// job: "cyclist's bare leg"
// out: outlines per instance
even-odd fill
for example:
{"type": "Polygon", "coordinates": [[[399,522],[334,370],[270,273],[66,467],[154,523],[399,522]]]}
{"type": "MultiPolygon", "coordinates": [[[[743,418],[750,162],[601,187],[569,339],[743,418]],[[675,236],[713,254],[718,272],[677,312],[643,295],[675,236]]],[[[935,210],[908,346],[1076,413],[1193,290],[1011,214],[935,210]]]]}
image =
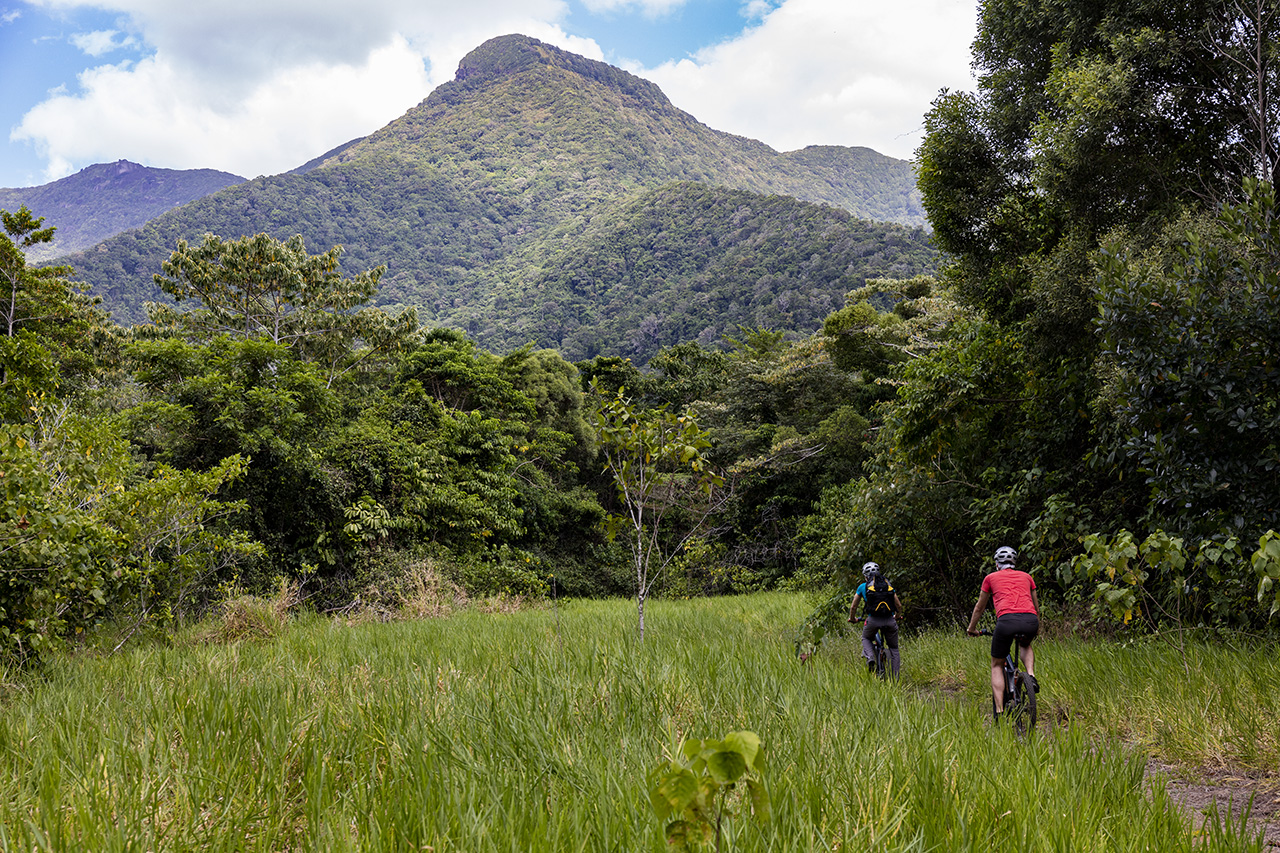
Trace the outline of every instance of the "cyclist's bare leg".
{"type": "Polygon", "coordinates": [[[992,658],[991,679],[991,683],[995,712],[999,715],[1003,710],[1004,688],[1004,660],[1001,658],[992,658]]]}
{"type": "Polygon", "coordinates": [[[1034,652],[1032,647],[1029,645],[1025,647],[1019,647],[1019,656],[1023,665],[1023,670],[1034,678],[1034,652]]]}

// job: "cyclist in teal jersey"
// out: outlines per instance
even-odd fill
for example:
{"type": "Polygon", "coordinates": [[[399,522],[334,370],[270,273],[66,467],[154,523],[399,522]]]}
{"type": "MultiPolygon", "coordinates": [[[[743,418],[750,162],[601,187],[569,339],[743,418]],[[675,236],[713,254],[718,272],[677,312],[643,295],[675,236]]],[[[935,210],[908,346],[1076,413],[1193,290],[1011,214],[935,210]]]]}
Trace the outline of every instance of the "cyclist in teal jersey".
{"type": "Polygon", "coordinates": [[[877,631],[881,631],[889,658],[892,677],[897,678],[900,667],[900,656],[897,618],[902,612],[902,604],[892,586],[880,571],[880,567],[874,562],[867,562],[863,567],[864,583],[858,587],[852,600],[848,622],[855,622],[859,603],[865,601],[866,608],[862,641],[863,653],[870,671],[874,669],[872,641],[877,631]]]}
{"type": "Polygon", "coordinates": [[[1017,553],[1012,547],[1002,546],[995,551],[996,571],[985,576],[967,630],[970,636],[979,636],[978,621],[988,605],[993,603],[997,618],[996,625],[992,633],[991,655],[992,659],[991,680],[996,720],[1003,710],[1004,685],[1003,660],[1009,653],[1016,637],[1019,655],[1032,690],[1039,690],[1034,674],[1034,654],[1031,643],[1038,634],[1040,626],[1038,600],[1035,582],[1031,575],[1015,568],[1017,553]]]}

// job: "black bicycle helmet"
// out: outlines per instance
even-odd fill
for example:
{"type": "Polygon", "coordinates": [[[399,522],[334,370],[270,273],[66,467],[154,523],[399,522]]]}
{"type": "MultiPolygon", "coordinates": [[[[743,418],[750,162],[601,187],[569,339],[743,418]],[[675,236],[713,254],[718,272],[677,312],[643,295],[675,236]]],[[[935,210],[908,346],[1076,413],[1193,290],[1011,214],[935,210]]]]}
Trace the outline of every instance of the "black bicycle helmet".
{"type": "Polygon", "coordinates": [[[1014,548],[1007,546],[1001,546],[995,551],[994,558],[996,564],[998,568],[1011,567],[1015,565],[1018,555],[1014,548]]]}

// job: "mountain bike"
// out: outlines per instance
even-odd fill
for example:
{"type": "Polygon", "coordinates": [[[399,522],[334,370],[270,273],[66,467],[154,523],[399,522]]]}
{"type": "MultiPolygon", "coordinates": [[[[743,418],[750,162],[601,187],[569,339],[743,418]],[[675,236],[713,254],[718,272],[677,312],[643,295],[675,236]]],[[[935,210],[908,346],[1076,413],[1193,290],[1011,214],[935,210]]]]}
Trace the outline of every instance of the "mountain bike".
{"type": "MultiPolygon", "coordinates": [[[[876,674],[879,679],[886,680],[889,667],[889,660],[882,631],[878,628],[871,639],[872,655],[869,669],[876,674]]],[[[865,623],[865,617],[854,621],[859,624],[865,623]]]]}
{"type": "MultiPolygon", "coordinates": [[[[1037,701],[1036,690],[1032,682],[1028,681],[1026,673],[1019,669],[1017,652],[1019,641],[1025,639],[1025,635],[1014,635],[1014,642],[1005,658],[1003,667],[1004,681],[1003,714],[1016,734],[1022,735],[1035,728],[1037,717],[1037,701]]],[[[992,636],[992,631],[983,629],[977,636],[992,636]]],[[[995,713],[994,696],[992,700],[993,717],[995,713]]]]}

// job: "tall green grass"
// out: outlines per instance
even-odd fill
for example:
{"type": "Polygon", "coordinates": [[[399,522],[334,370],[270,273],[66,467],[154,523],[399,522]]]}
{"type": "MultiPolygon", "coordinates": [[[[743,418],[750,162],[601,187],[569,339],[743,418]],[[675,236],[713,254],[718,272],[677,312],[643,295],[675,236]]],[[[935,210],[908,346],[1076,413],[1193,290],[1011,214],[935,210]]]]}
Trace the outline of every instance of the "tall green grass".
{"type": "MultiPolygon", "coordinates": [[[[1072,724],[1100,740],[1114,741],[1138,748],[1163,761],[1196,770],[1231,769],[1241,774],[1275,774],[1280,766],[1280,657],[1274,644],[1137,641],[1126,644],[1068,639],[1036,641],[1036,672],[1042,687],[1039,710],[1042,721],[1061,727],[1072,724]]],[[[989,639],[969,640],[932,632],[910,642],[917,682],[927,686],[963,686],[980,693],[989,678],[989,639]]]]}
{"type": "MultiPolygon", "coordinates": [[[[351,627],[312,617],[270,642],[135,651],[124,656],[63,660],[40,682],[10,690],[0,725],[0,847],[6,850],[209,850],[660,851],[666,845],[645,793],[645,773],[682,737],[716,737],[745,727],[763,739],[774,814],[766,825],[739,818],[728,826],[736,850],[1032,851],[1237,851],[1262,849],[1235,824],[1211,821],[1198,833],[1156,784],[1143,781],[1148,747],[1183,749],[1176,725],[1115,723],[1126,702],[1147,701],[1144,685],[1129,676],[1122,693],[1110,692],[1105,655],[1083,644],[1045,643],[1039,669],[1052,677],[1041,696],[1066,708],[1063,726],[1024,741],[988,725],[986,651],[978,642],[936,635],[904,640],[904,681],[890,685],[868,680],[851,641],[835,642],[808,665],[798,665],[789,640],[807,610],[799,596],[761,596],[649,605],[645,641],[636,640],[634,608],[625,602],[573,602],[558,609],[351,627]]],[[[1170,660],[1153,653],[1151,685],[1171,679],[1170,660]]],[[[1254,731],[1249,721],[1238,731],[1224,723],[1220,741],[1229,747],[1254,731]]],[[[1265,689],[1275,670],[1238,690],[1265,689]]]]}

